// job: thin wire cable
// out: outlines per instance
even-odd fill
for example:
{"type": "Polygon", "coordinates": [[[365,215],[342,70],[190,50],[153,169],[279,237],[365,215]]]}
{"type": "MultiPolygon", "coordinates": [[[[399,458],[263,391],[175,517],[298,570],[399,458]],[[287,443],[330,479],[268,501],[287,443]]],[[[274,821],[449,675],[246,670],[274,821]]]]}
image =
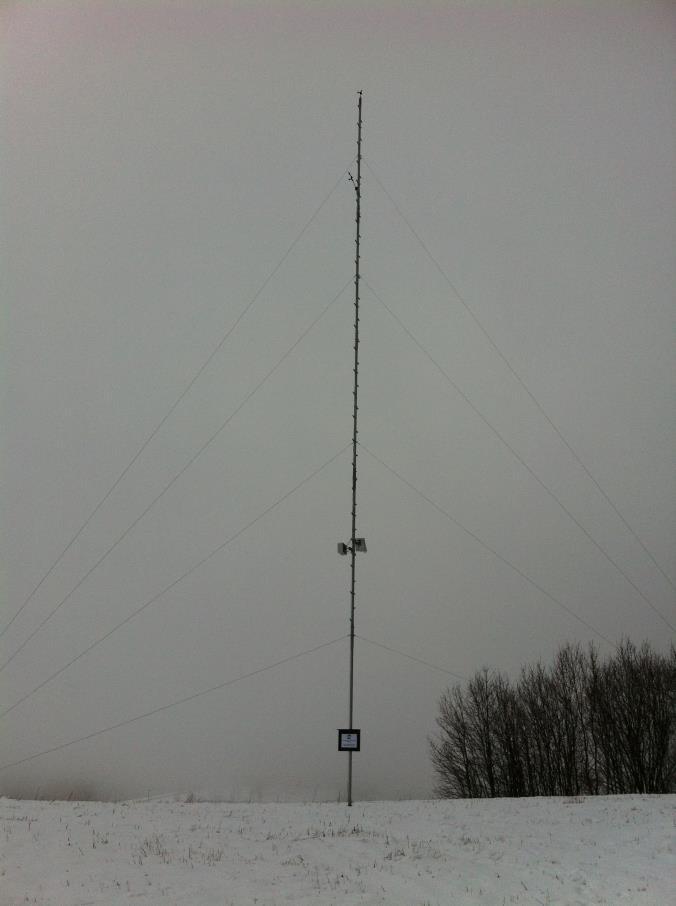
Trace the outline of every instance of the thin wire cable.
{"type": "Polygon", "coordinates": [[[556,503],[586,537],[600,552],[673,633],[676,629],[628,575],[619,564],[591,534],[555,493],[548,486],[503,435],[478,408],[436,360],[396,314],[372,288],[368,281],[364,279],[365,284],[374,297],[385,309],[405,333],[434,366],[445,379],[489,429],[556,503]]]}
{"type": "Polygon", "coordinates": [[[419,658],[401,650],[375,641],[358,634],[356,634],[356,638],[371,645],[399,655],[432,669],[454,677],[465,682],[468,678],[455,672],[419,658]]]}
{"type": "Polygon", "coordinates": [[[672,588],[676,590],[676,584],[662,567],[646,545],[621,512],[569,442],[522,378],[512,365],[481,321],[469,305],[411,223],[368,161],[364,161],[371,174],[432,263],[489,343],[567,449],[648,557],[672,588]]]}
{"type": "Polygon", "coordinates": [[[360,447],[401,482],[464,532],[500,561],[506,565],[556,605],[565,611],[576,620],[585,626],[614,649],[618,648],[611,640],[590,623],[549,592],[517,566],[500,554],[493,548],[413,484],[400,473],[360,442],[360,447]]]}
{"type": "Polygon", "coordinates": [[[98,638],[51,675],[32,689],[0,714],[1,719],[25,702],[82,658],[109,638],[120,629],[138,616],[154,603],[204,565],[213,557],[231,544],[244,533],[290,497],[332,463],[352,445],[348,443],[329,459],[307,476],[290,490],[280,497],[252,520],[232,535],[207,555],[184,572],[177,578],[123,619],[103,635],[98,638]]]}
{"type": "Polygon", "coordinates": [[[208,694],[269,671],[345,640],[349,636],[343,636],[307,649],[285,658],[206,689],[173,701],[164,705],[69,741],[20,759],[0,765],[0,772],[31,761],[48,754],[63,750],[81,742],[86,741],[188,702],[208,694]]]}
{"type": "Polygon", "coordinates": [[[0,673],[4,670],[81,586],[86,580],[169,490],[215,440],[235,417],[271,377],[308,334],[326,314],[351,283],[351,278],[325,307],[259,382],[245,397],[239,405],[179,471],[173,477],[141,513],[118,537],[107,549],[61,601],[54,607],[5,662],[0,667],[0,673]]]}
{"type": "Polygon", "coordinates": [[[6,632],[31,600],[72,546],[83,533],[94,517],[125,477],[139,458],[173,413],[187,395],[246,315],[274,278],[345,177],[348,171],[349,165],[341,175],[297,235],[259,288],[231,326],[221,338],[186,386],[151,432],[108,490],[96,505],[87,518],[82,524],[12,617],[0,631],[0,638],[6,632]]]}

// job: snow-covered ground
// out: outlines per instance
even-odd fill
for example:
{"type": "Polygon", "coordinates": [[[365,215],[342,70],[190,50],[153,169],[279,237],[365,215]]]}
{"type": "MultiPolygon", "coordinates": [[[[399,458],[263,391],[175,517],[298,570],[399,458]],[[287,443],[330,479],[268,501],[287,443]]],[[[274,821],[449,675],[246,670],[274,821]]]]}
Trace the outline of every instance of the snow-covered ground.
{"type": "Polygon", "coordinates": [[[27,903],[54,906],[133,903],[220,906],[227,904],[405,904],[409,906],[464,904],[656,904],[668,906],[676,901],[676,865],[674,842],[676,796],[629,796],[576,799],[370,802],[348,807],[337,804],[277,804],[179,803],[169,800],[122,803],[20,801],[0,799],[0,903],[4,906],[27,903]]]}

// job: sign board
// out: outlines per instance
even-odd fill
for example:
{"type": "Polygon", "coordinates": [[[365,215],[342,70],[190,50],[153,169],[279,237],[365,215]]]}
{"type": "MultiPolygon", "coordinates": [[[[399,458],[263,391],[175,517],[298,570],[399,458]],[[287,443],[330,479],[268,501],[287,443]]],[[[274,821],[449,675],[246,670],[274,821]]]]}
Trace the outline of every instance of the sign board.
{"type": "Polygon", "coordinates": [[[339,751],[360,751],[360,735],[361,731],[358,729],[338,729],[338,747],[339,751]]]}

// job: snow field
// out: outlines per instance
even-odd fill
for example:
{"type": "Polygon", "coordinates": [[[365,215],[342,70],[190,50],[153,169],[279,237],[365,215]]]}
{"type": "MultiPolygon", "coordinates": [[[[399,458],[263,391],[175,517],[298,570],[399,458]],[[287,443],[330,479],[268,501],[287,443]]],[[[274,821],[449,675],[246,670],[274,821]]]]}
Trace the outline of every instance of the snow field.
{"type": "Polygon", "coordinates": [[[296,904],[400,904],[404,906],[448,906],[458,904],[548,904],[622,904],[665,906],[675,902],[676,862],[674,840],[676,796],[627,796],[586,798],[360,802],[351,809],[339,804],[243,804],[158,801],[117,803],[21,801],[0,798],[0,906],[87,906],[127,903],[208,906],[296,904]]]}

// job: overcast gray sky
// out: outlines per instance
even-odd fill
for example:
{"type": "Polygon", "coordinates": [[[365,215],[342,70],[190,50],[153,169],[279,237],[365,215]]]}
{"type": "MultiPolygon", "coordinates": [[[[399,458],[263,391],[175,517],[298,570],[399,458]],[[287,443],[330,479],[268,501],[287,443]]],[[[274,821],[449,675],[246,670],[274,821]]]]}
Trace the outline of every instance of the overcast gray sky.
{"type": "MultiPolygon", "coordinates": [[[[355,759],[355,798],[430,795],[433,780],[426,753],[439,695],[454,678],[489,664],[515,675],[522,662],[551,656],[563,641],[597,642],[604,653],[624,634],[666,650],[676,618],[673,306],[676,235],[673,199],[676,11],[670,2],[211,2],[71,1],[2,4],[3,286],[2,619],[0,690],[0,765],[11,764],[346,635],[349,570],[335,543],[349,538],[351,434],[354,194],[345,174],[356,153],[356,90],[364,90],[364,131],[360,439],[358,526],[370,549],[358,559],[357,633],[375,644],[357,641],[356,714],[364,749],[355,759]],[[234,324],[224,343],[61,560],[61,554],[234,324]],[[348,286],[266,381],[267,375],[344,286],[348,286]],[[164,489],[229,418],[227,425],[163,494],[164,489]],[[339,453],[338,457],[264,515],[265,511],[339,453]],[[207,562],[157,596],[222,544],[207,562]]],[[[110,797],[192,790],[208,795],[303,798],[344,792],[346,757],[336,752],[336,728],[347,723],[348,643],[344,640],[194,700],[0,772],[0,790],[31,793],[75,786],[110,797]]]]}

